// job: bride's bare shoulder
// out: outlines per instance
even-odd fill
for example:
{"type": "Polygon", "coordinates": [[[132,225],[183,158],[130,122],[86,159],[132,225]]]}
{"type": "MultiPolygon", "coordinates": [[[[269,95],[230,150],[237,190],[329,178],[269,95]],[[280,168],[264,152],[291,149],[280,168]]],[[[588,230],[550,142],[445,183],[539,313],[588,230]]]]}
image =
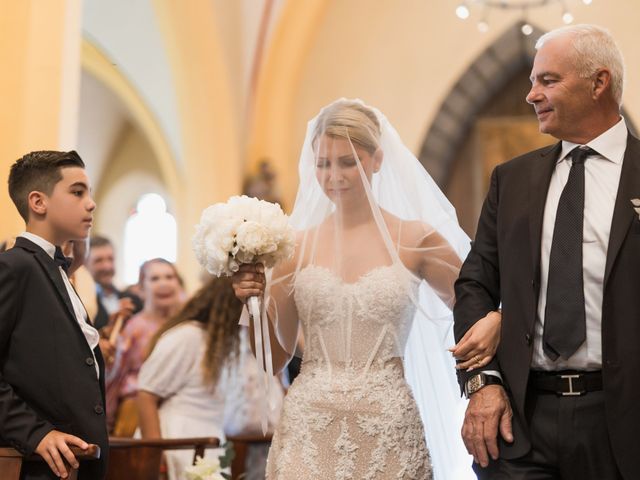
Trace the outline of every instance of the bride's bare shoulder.
{"type": "Polygon", "coordinates": [[[295,231],[295,247],[294,254],[287,262],[287,269],[294,269],[299,263],[302,256],[302,264],[306,264],[307,259],[310,255],[312,240],[318,232],[318,227],[313,227],[308,229],[295,231]]]}
{"type": "Polygon", "coordinates": [[[414,246],[418,244],[431,233],[433,233],[434,229],[426,223],[418,220],[405,220],[384,210],[381,210],[384,219],[388,229],[392,236],[397,239],[398,234],[400,236],[399,243],[406,246],[414,246]]]}

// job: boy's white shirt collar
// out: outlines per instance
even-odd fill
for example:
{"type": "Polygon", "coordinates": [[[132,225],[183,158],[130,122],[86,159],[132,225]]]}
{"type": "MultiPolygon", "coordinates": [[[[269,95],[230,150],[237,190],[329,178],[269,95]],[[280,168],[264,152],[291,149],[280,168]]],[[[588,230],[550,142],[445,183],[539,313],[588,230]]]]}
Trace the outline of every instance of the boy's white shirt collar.
{"type": "Polygon", "coordinates": [[[34,243],[43,249],[52,259],[54,258],[56,246],[51,243],[45,239],[33,233],[25,231],[18,236],[27,239],[34,243]]]}

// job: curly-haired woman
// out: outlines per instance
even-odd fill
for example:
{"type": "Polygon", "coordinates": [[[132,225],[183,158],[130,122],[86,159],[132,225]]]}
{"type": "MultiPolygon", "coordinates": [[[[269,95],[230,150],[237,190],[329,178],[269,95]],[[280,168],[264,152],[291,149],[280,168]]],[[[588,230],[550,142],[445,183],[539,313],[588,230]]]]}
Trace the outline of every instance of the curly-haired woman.
{"type": "MultiPolygon", "coordinates": [[[[212,436],[225,441],[225,433],[244,433],[258,427],[252,416],[255,412],[256,381],[258,368],[255,358],[251,355],[246,334],[237,324],[243,305],[234,295],[230,280],[226,278],[214,278],[201,288],[185,305],[180,312],[162,327],[152,341],[149,356],[141,368],[138,380],[138,405],[142,438],[178,438],[212,436]]],[[[170,479],[178,479],[192,460],[192,452],[168,452],[166,456],[167,469],[170,479]]],[[[279,385],[270,390],[278,393],[280,403],[282,395],[279,385]]],[[[278,419],[270,418],[272,423],[278,419]]]]}

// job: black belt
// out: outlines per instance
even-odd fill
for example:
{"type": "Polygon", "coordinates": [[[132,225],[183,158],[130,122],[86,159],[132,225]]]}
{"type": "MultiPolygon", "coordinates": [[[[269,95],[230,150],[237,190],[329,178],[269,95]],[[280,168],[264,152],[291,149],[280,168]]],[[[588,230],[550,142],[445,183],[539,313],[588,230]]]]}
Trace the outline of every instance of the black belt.
{"type": "Polygon", "coordinates": [[[530,371],[529,385],[534,389],[546,393],[554,393],[560,396],[580,396],[590,392],[603,390],[602,374],[601,371],[553,371],[549,372],[545,371],[530,371]]]}

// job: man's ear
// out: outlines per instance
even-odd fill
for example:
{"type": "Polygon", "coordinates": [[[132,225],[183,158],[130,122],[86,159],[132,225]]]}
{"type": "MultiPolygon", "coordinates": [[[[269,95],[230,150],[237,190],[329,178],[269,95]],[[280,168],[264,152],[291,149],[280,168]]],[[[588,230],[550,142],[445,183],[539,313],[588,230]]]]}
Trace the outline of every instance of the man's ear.
{"type": "Polygon", "coordinates": [[[592,92],[592,98],[595,100],[599,99],[603,93],[609,89],[610,91],[611,79],[611,74],[609,70],[605,68],[601,68],[595,73],[593,77],[592,92]]]}
{"type": "Polygon", "coordinates": [[[374,173],[378,173],[380,169],[382,164],[384,154],[382,150],[383,149],[378,148],[374,153],[373,158],[373,169],[374,173]]]}
{"type": "Polygon", "coordinates": [[[39,191],[31,191],[28,196],[28,204],[30,212],[34,213],[41,216],[46,214],[47,208],[47,196],[43,193],[39,191]]]}

